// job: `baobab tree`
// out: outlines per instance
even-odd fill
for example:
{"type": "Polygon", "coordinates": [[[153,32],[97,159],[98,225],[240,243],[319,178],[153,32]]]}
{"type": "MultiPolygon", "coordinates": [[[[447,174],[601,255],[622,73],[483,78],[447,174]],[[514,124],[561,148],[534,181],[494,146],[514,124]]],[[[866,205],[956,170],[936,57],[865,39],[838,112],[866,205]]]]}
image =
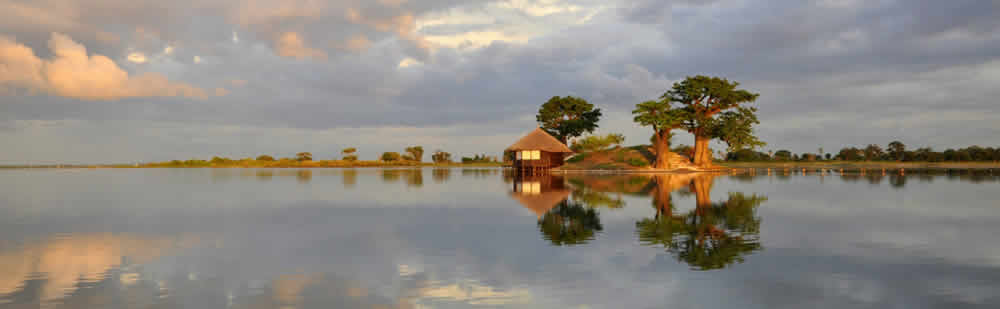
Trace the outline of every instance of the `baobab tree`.
{"type": "MultiPolygon", "coordinates": [[[[723,112],[754,102],[760,95],[737,88],[739,83],[716,77],[711,77],[698,75],[674,84],[672,88],[663,95],[661,99],[679,104],[687,111],[682,127],[695,136],[695,144],[693,162],[696,166],[708,167],[712,165],[712,155],[708,145],[711,139],[720,137],[720,127],[728,119],[716,116],[723,112]]],[[[730,114],[729,121],[735,120],[742,121],[744,126],[752,122],[744,118],[755,113],[756,109],[743,109],[730,114]]],[[[746,144],[746,141],[735,140],[737,144],[746,144]]],[[[757,121],[755,116],[752,121],[757,121]]],[[[748,145],[754,145],[751,141],[748,145]]]]}
{"type": "Polygon", "coordinates": [[[670,151],[670,140],[673,134],[671,130],[681,127],[685,119],[689,118],[687,110],[671,108],[671,102],[667,100],[662,100],[658,101],[648,101],[637,104],[635,110],[631,111],[635,115],[634,121],[644,126],[652,126],[654,134],[652,139],[656,157],[654,164],[654,168],[665,169],[674,168],[669,164],[667,155],[670,151]]]}

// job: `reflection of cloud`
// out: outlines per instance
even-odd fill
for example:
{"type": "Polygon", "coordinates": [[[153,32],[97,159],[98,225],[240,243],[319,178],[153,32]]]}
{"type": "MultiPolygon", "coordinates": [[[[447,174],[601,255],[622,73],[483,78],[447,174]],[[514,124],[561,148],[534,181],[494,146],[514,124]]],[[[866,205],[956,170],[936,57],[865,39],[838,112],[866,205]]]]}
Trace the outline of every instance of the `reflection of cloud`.
{"type": "MultiPolygon", "coordinates": [[[[50,60],[38,58],[32,49],[0,35],[0,86],[7,86],[49,93],[61,96],[89,100],[113,100],[131,97],[166,97],[179,96],[203,99],[207,97],[204,90],[187,84],[170,82],[165,76],[155,73],[146,73],[132,77],[106,56],[95,54],[89,57],[85,47],[62,34],[53,33],[48,43],[54,57],[50,60]]],[[[129,60],[135,62],[146,62],[146,57],[141,54],[131,54],[129,60]]]]}
{"type": "Polygon", "coordinates": [[[443,300],[461,302],[476,305],[499,305],[522,304],[530,303],[532,299],[530,291],[523,289],[513,289],[506,291],[500,291],[488,286],[473,282],[464,282],[466,283],[424,287],[418,290],[419,298],[431,300],[443,300]]]}
{"type": "MultiPolygon", "coordinates": [[[[122,265],[124,259],[133,264],[149,262],[175,248],[178,244],[174,239],[162,238],[145,238],[107,234],[96,234],[61,238],[55,238],[36,244],[26,246],[17,251],[0,252],[0,295],[10,294],[21,290],[26,282],[38,274],[43,274],[45,279],[38,294],[41,302],[56,300],[74,292],[81,282],[94,282],[104,279],[108,271],[122,265]]],[[[134,282],[128,274],[123,274],[123,283],[134,282]]]]}

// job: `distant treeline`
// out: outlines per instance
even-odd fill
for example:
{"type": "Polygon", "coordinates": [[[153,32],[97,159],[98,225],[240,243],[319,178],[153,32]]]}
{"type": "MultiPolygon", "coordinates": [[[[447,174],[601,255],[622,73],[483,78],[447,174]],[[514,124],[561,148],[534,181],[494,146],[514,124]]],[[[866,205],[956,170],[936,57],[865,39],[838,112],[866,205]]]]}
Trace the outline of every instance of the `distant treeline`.
{"type": "MultiPolygon", "coordinates": [[[[333,158],[326,160],[314,160],[313,154],[309,152],[301,152],[292,157],[278,158],[268,155],[262,155],[252,158],[234,159],[216,156],[208,160],[197,159],[183,160],[175,160],[141,165],[148,167],[355,167],[378,166],[406,166],[423,165],[424,150],[422,146],[412,146],[404,149],[404,153],[394,152],[384,152],[376,160],[368,161],[358,160],[356,147],[346,148],[341,151],[341,158],[333,158]]],[[[434,164],[453,164],[452,155],[441,150],[437,150],[430,157],[434,164]]],[[[483,163],[497,163],[496,157],[491,157],[484,155],[476,155],[472,157],[462,157],[462,164],[483,163]]]]}
{"type": "Polygon", "coordinates": [[[888,144],[884,149],[880,145],[870,144],[862,148],[854,147],[846,147],[841,149],[836,153],[824,153],[823,148],[819,148],[817,153],[804,153],[796,154],[786,150],[762,152],[747,149],[726,153],[726,161],[748,162],[759,161],[825,161],[833,160],[846,161],[885,161],[908,162],[991,162],[1000,161],[1000,148],[973,146],[957,149],[947,149],[943,151],[936,151],[929,147],[923,147],[912,150],[908,150],[906,145],[899,141],[895,141],[888,144]]]}

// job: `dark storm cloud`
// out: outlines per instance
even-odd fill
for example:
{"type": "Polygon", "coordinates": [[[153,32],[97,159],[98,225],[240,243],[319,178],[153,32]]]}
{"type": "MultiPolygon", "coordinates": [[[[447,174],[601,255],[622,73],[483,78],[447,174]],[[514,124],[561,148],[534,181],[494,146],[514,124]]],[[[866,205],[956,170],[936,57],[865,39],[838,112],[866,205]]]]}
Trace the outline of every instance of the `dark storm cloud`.
{"type": "MultiPolygon", "coordinates": [[[[323,130],[365,127],[466,128],[479,134],[516,134],[521,131],[508,125],[528,126],[539,103],[554,95],[581,95],[623,119],[610,119],[602,129],[627,132],[631,141],[645,140],[644,129],[626,125],[632,104],[657,97],[674,81],[693,74],[721,75],[739,81],[747,88],[761,93],[761,135],[772,147],[812,152],[819,141],[829,150],[844,144],[885,143],[893,139],[939,147],[973,144],[1000,144],[999,135],[995,85],[1000,79],[1000,11],[992,1],[719,1],[532,2],[394,1],[266,1],[240,4],[228,1],[50,3],[0,0],[14,17],[0,23],[2,31],[46,58],[45,42],[52,31],[68,34],[93,53],[107,55],[129,72],[159,72],[172,79],[207,89],[226,88],[230,94],[202,102],[171,98],[131,98],[118,101],[86,102],[19,91],[4,97],[0,110],[9,123],[16,120],[76,120],[94,122],[142,121],[237,127],[247,129],[276,127],[323,130]],[[477,49],[437,46],[426,38],[468,35],[499,35],[498,40],[477,49]],[[139,51],[152,60],[142,64],[125,61],[126,54],[139,51]],[[438,23],[418,28],[421,20],[437,19],[438,23]],[[500,7],[517,11],[509,17],[498,12],[500,7]],[[582,17],[567,21],[567,11],[582,17]],[[457,16],[463,12],[491,17],[457,16]]],[[[469,149],[495,149],[504,145],[465,143],[469,149]]],[[[7,139],[26,140],[7,131],[7,139]]]]}

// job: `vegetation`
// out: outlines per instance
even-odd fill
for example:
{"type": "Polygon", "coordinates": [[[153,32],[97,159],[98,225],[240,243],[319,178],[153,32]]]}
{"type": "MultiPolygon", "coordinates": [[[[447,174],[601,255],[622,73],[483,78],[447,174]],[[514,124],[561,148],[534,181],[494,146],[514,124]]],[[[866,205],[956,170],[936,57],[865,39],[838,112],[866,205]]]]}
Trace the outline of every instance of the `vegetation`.
{"type": "Polygon", "coordinates": [[[266,155],[261,155],[256,158],[257,161],[275,161],[275,160],[272,156],[266,155]]]}
{"type": "Polygon", "coordinates": [[[591,133],[598,127],[597,123],[602,114],[600,109],[595,109],[593,105],[581,98],[570,96],[562,97],[554,96],[541,106],[536,117],[536,119],[542,129],[559,140],[564,144],[568,144],[568,138],[577,137],[585,133],[591,133]]]}
{"type": "Polygon", "coordinates": [[[422,162],[422,158],[424,151],[422,146],[412,146],[404,149],[405,153],[402,158],[405,160],[411,161],[422,162]]]}
{"type": "Polygon", "coordinates": [[[342,150],[343,160],[351,162],[357,161],[358,159],[357,155],[355,155],[357,149],[353,147],[349,147],[351,148],[346,148],[342,150]]]}
{"type": "Polygon", "coordinates": [[[386,162],[390,162],[401,161],[402,159],[401,155],[399,153],[395,152],[384,152],[380,157],[381,160],[386,162]]]}
{"type": "Polygon", "coordinates": [[[619,146],[623,143],[625,139],[624,135],[612,133],[603,136],[593,135],[583,138],[575,140],[570,148],[576,152],[586,152],[607,150],[609,148],[613,146],[619,146]]]}
{"type": "Polygon", "coordinates": [[[473,157],[462,157],[461,159],[463,164],[476,163],[499,163],[496,157],[490,156],[484,154],[480,155],[478,154],[473,157]]]}
{"type": "Polygon", "coordinates": [[[716,77],[700,76],[688,77],[682,81],[674,84],[672,88],[663,95],[660,99],[673,103],[678,103],[685,111],[682,118],[682,127],[695,136],[693,163],[697,166],[709,168],[712,164],[712,155],[708,144],[712,139],[717,138],[727,143],[731,149],[751,148],[763,144],[753,134],[752,126],[758,123],[755,114],[757,109],[743,105],[756,101],[759,95],[742,89],[737,89],[739,83],[716,77]]]}
{"type": "Polygon", "coordinates": [[[432,155],[432,161],[439,164],[444,163],[451,163],[452,161],[451,154],[447,152],[445,152],[441,150],[436,150],[432,155]]]}
{"type": "Polygon", "coordinates": [[[835,154],[809,153],[795,154],[787,150],[779,150],[771,154],[753,151],[743,150],[727,153],[726,161],[745,162],[760,162],[764,161],[787,162],[819,161],[860,162],[995,162],[1000,161],[1000,147],[990,147],[972,146],[956,149],[949,149],[939,152],[929,147],[922,147],[911,151],[906,149],[906,145],[898,141],[892,141],[883,149],[880,145],[870,144],[862,148],[856,147],[843,147],[835,154]]]}
{"type": "Polygon", "coordinates": [[[661,100],[659,101],[648,101],[637,104],[636,109],[631,112],[635,115],[634,121],[644,126],[649,126],[653,128],[654,132],[652,140],[656,156],[654,167],[662,169],[672,168],[667,160],[669,151],[670,141],[673,136],[671,130],[681,127],[685,119],[690,117],[688,110],[676,109],[671,108],[671,101],[667,100],[661,100]]]}
{"type": "Polygon", "coordinates": [[[312,161],[312,154],[309,152],[301,152],[296,154],[296,161],[312,161]]]}

